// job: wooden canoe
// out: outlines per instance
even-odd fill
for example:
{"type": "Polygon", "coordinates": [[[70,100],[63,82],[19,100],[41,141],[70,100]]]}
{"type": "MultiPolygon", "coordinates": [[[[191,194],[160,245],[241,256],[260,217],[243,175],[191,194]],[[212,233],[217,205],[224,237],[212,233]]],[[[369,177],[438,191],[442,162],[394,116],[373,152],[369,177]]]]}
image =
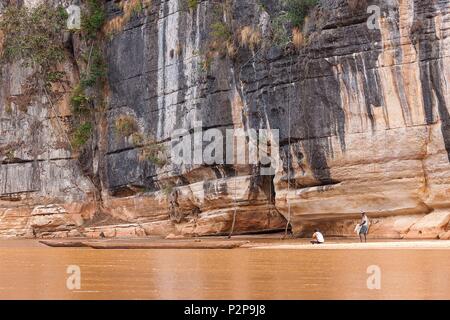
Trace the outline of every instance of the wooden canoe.
{"type": "Polygon", "coordinates": [[[73,248],[80,247],[87,247],[84,243],[85,240],[40,240],[39,242],[45,245],[52,247],[69,247],[73,248]]]}
{"type": "Polygon", "coordinates": [[[166,241],[168,242],[161,241],[157,242],[151,241],[147,242],[141,241],[87,241],[83,243],[89,247],[96,249],[231,249],[238,248],[250,242],[248,241],[175,241],[166,241]]]}

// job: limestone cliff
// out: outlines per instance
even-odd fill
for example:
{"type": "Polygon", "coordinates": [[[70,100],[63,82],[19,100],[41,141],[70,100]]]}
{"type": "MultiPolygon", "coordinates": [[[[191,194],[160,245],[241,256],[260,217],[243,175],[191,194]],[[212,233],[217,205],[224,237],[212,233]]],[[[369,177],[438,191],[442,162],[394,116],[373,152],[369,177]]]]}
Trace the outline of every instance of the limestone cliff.
{"type": "MultiPolygon", "coordinates": [[[[365,210],[372,219],[371,234],[378,237],[448,238],[450,217],[450,76],[450,0],[382,0],[378,1],[322,0],[308,12],[300,30],[278,22],[285,12],[284,1],[270,0],[199,1],[167,0],[139,1],[104,1],[107,20],[102,28],[102,51],[107,69],[107,81],[103,87],[104,101],[96,106],[92,133],[84,146],[76,152],[67,145],[74,118],[68,101],[84,67],[79,57],[90,48],[74,33],[66,41],[67,61],[60,65],[68,76],[58,98],[53,104],[47,96],[28,97],[26,78],[32,71],[19,63],[3,63],[0,82],[0,237],[35,236],[39,237],[98,236],[114,237],[179,234],[187,236],[261,232],[284,230],[287,224],[296,234],[305,235],[318,226],[329,236],[350,236],[360,212],[365,210]],[[280,129],[280,161],[274,176],[261,176],[259,165],[175,165],[169,158],[159,162],[148,154],[168,152],[172,131],[183,128],[192,132],[200,120],[204,129],[280,129]],[[367,24],[374,14],[366,9],[371,6],[381,10],[374,29],[367,24]],[[277,33],[287,30],[288,41],[276,43],[277,33]],[[133,129],[125,134],[118,128],[121,122],[133,129]]],[[[37,1],[2,1],[0,12],[17,3],[32,7],[37,1]]],[[[0,32],[0,51],[4,35],[0,32]]]]}

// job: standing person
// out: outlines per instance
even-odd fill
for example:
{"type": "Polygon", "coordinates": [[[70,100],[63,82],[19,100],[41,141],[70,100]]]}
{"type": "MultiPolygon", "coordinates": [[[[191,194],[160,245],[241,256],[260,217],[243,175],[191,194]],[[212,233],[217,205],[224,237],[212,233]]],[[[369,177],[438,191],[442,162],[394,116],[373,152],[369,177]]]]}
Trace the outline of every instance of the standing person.
{"type": "Polygon", "coordinates": [[[314,235],[313,233],[311,244],[323,244],[325,242],[324,237],[321,232],[317,229],[316,228],[314,235]]]}
{"type": "Polygon", "coordinates": [[[364,212],[361,213],[362,217],[361,222],[359,225],[359,232],[360,242],[363,242],[363,238],[364,238],[364,242],[367,242],[367,236],[369,229],[369,223],[370,223],[366,213],[364,212]]]}

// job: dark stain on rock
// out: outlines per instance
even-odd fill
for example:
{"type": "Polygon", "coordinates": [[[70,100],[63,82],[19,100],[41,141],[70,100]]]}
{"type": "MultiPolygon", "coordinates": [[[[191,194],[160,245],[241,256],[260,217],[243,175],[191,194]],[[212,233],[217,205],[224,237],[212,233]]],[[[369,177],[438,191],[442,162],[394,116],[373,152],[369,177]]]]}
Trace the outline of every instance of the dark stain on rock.
{"type": "Polygon", "coordinates": [[[445,70],[442,59],[438,59],[441,55],[440,45],[436,44],[440,41],[436,33],[436,26],[434,20],[434,15],[427,15],[426,11],[420,9],[422,9],[440,5],[444,7],[447,3],[437,3],[431,0],[424,1],[414,1],[416,16],[415,14],[413,25],[422,26],[414,31],[414,41],[419,54],[419,62],[423,101],[425,111],[426,123],[430,125],[438,121],[437,114],[441,122],[441,130],[449,161],[450,163],[450,115],[448,111],[443,90],[442,78],[444,77],[441,70],[445,70]]]}

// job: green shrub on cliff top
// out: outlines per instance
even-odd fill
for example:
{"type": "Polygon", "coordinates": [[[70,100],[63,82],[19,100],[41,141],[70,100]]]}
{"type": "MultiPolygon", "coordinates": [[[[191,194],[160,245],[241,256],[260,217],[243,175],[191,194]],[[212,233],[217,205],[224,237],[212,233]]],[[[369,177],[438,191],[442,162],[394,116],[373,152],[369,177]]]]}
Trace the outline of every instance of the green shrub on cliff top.
{"type": "Polygon", "coordinates": [[[28,66],[32,66],[39,69],[43,79],[47,82],[55,82],[61,79],[61,74],[55,71],[57,64],[63,62],[65,58],[64,37],[63,31],[66,31],[66,21],[68,16],[64,8],[60,6],[55,7],[46,1],[33,8],[29,8],[22,6],[8,6],[0,18],[0,28],[3,32],[4,36],[2,61],[7,62],[21,61],[28,66]]]}
{"type": "Polygon", "coordinates": [[[81,85],[84,87],[92,87],[97,84],[101,84],[105,80],[107,68],[103,55],[103,53],[100,48],[94,46],[91,56],[89,64],[89,70],[82,74],[81,81],[81,85]]]}
{"type": "Polygon", "coordinates": [[[95,39],[103,26],[106,20],[106,15],[104,10],[103,5],[100,0],[87,0],[87,9],[82,15],[82,29],[88,38],[95,39]]]}
{"type": "Polygon", "coordinates": [[[277,45],[282,47],[287,45],[288,43],[292,42],[292,30],[296,29],[301,31],[303,27],[305,21],[310,11],[318,2],[318,0],[284,0],[282,4],[283,4],[283,9],[280,14],[272,18],[271,24],[273,36],[273,42],[277,45]]]}
{"type": "Polygon", "coordinates": [[[129,115],[120,115],[115,121],[115,129],[116,133],[117,133],[124,137],[128,137],[132,135],[138,131],[138,125],[134,117],[133,117],[129,115]]]}
{"type": "Polygon", "coordinates": [[[216,22],[211,25],[211,36],[216,40],[225,42],[231,38],[233,34],[230,28],[226,23],[222,22],[216,22]]]}
{"type": "Polygon", "coordinates": [[[188,8],[192,10],[196,9],[198,5],[198,0],[188,0],[188,8]]]}
{"type": "Polygon", "coordinates": [[[87,142],[90,138],[92,134],[93,128],[92,124],[89,122],[85,122],[80,125],[73,131],[71,139],[71,142],[74,149],[77,150],[81,149],[87,142]]]}
{"type": "Polygon", "coordinates": [[[90,110],[90,107],[91,99],[86,95],[84,86],[80,84],[78,84],[73,90],[70,99],[70,103],[72,111],[74,115],[81,116],[89,114],[90,110]]]}
{"type": "Polygon", "coordinates": [[[318,2],[318,0],[285,0],[284,2],[287,20],[288,19],[292,25],[292,27],[296,27],[301,29],[306,18],[309,12],[318,2]]]}

